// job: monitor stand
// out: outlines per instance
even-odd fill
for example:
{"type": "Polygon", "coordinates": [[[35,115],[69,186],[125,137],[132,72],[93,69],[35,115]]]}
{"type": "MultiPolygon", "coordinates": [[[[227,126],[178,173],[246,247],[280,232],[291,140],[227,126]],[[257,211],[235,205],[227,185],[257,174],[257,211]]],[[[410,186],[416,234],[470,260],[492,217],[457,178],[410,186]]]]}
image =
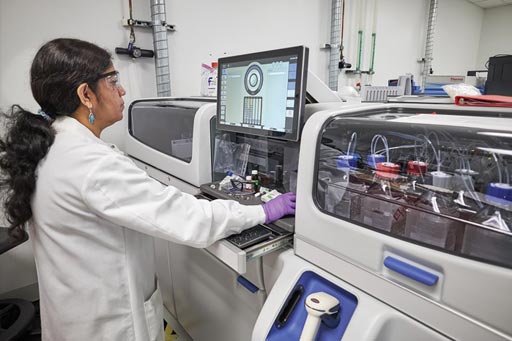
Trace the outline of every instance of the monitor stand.
{"type": "Polygon", "coordinates": [[[345,100],[338,96],[337,93],[332,91],[317,75],[312,72],[308,70],[307,81],[306,97],[307,103],[315,103],[338,102],[344,102],[345,100]]]}

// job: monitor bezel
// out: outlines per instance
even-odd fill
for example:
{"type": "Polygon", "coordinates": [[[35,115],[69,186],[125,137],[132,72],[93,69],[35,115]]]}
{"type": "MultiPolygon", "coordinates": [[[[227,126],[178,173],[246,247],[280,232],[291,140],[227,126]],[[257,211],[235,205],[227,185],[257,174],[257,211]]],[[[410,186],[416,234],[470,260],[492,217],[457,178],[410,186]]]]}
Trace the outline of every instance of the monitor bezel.
{"type": "Polygon", "coordinates": [[[299,141],[304,115],[306,92],[308,59],[309,49],[303,45],[291,47],[233,56],[226,57],[218,59],[218,64],[219,76],[217,90],[217,130],[222,130],[272,138],[290,141],[299,141]],[[221,103],[220,99],[221,97],[221,74],[222,66],[226,64],[251,61],[257,61],[262,59],[288,56],[291,55],[298,55],[295,95],[296,104],[294,108],[293,129],[290,133],[276,131],[237,126],[220,123],[221,103]]]}

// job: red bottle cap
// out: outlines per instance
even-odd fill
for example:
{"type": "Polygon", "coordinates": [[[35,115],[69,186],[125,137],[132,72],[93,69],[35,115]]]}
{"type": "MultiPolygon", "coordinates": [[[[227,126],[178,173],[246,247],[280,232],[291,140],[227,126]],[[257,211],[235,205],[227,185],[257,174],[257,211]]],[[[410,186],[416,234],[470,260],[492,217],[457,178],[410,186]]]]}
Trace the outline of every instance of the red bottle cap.
{"type": "Polygon", "coordinates": [[[414,161],[412,160],[407,162],[407,174],[419,176],[419,175],[423,175],[426,173],[427,167],[427,163],[420,161],[414,161]]]}
{"type": "Polygon", "coordinates": [[[388,162],[380,162],[382,163],[377,163],[376,171],[376,175],[382,178],[390,179],[394,179],[398,177],[398,174],[400,169],[400,165],[394,163],[388,162]]]}

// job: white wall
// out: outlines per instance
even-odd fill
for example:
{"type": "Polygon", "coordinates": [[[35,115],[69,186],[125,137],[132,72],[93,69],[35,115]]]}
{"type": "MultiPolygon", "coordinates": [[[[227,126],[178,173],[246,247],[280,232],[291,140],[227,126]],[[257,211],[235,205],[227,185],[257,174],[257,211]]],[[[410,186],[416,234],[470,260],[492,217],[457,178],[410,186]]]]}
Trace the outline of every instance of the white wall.
{"type": "Polygon", "coordinates": [[[328,73],[326,66],[329,56],[328,52],[319,49],[320,45],[329,42],[330,8],[330,1],[290,0],[263,0],[257,1],[225,0],[213,2],[198,0],[167,0],[167,16],[170,23],[176,24],[177,30],[169,37],[171,63],[174,67],[171,76],[173,95],[198,95],[200,88],[200,63],[213,61],[220,57],[304,44],[310,48],[310,69],[323,79],[327,79],[328,73]]]}
{"type": "Polygon", "coordinates": [[[438,12],[434,42],[434,49],[432,67],[434,74],[441,75],[466,75],[467,70],[474,70],[477,66],[476,62],[481,35],[482,24],[485,10],[465,0],[439,0],[438,12]]]}
{"type": "MultiPolygon", "coordinates": [[[[375,74],[370,82],[373,85],[387,85],[388,79],[395,79],[399,76],[408,72],[413,74],[416,80],[418,80],[420,67],[417,61],[423,54],[427,13],[427,1],[395,0],[379,0],[377,7],[378,13],[376,31],[375,74]]],[[[368,70],[370,50],[367,45],[366,53],[368,64],[365,64],[365,70],[368,70]]]]}
{"type": "MultiPolygon", "coordinates": [[[[363,76],[362,84],[369,83],[375,85],[386,85],[388,79],[393,79],[404,73],[412,73],[417,83],[421,83],[422,64],[417,61],[425,56],[425,43],[429,1],[407,0],[378,0],[377,5],[375,72],[374,77],[363,76]]],[[[465,0],[439,0],[435,27],[432,69],[436,75],[449,74],[461,74],[465,75],[467,70],[475,68],[484,10],[465,0]]],[[[349,60],[353,65],[354,70],[357,60],[357,31],[361,26],[364,30],[365,39],[362,70],[368,70],[370,65],[370,45],[372,14],[368,9],[363,17],[367,25],[359,25],[360,16],[358,7],[359,2],[348,2],[345,46],[349,60]]],[[[359,80],[359,76],[345,75],[346,82],[352,84],[359,80]]]]}
{"type": "MultiPolygon", "coordinates": [[[[121,19],[128,16],[128,2],[121,0],[89,0],[85,1],[71,0],[15,0],[0,0],[0,109],[5,110],[12,104],[19,104],[35,112],[39,107],[32,97],[29,85],[29,70],[32,59],[39,47],[46,41],[60,37],[69,37],[87,40],[107,49],[113,53],[116,46],[127,47],[129,31],[121,25],[121,19]]],[[[134,61],[126,57],[113,54],[115,66],[120,70],[123,84],[127,89],[126,101],[143,96],[152,96],[156,93],[154,65],[152,59],[142,59],[134,61]]],[[[122,145],[122,138],[125,128],[125,124],[118,124],[106,130],[102,138],[122,145]]],[[[137,44],[144,48],[152,49],[152,38],[150,32],[137,32],[137,44]]],[[[149,1],[139,1],[135,0],[135,10],[146,10],[149,14],[149,1]]]]}
{"type": "Polygon", "coordinates": [[[477,61],[478,68],[483,69],[489,57],[499,54],[512,54],[512,5],[508,5],[506,6],[498,7],[485,10],[482,30],[477,61]]]}

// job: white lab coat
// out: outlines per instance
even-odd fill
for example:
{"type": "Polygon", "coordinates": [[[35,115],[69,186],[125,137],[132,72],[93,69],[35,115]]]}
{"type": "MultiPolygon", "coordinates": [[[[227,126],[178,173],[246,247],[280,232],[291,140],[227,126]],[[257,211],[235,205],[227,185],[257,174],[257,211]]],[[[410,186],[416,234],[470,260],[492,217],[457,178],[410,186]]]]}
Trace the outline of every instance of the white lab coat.
{"type": "Polygon", "coordinates": [[[38,272],[43,340],[87,340],[132,340],[143,341],[163,339],[163,305],[156,278],[153,236],[196,247],[204,247],[225,236],[264,222],[265,216],[262,206],[244,206],[232,201],[213,201],[199,200],[172,187],[167,187],[149,177],[128,158],[111,146],[98,139],[85,127],[73,118],[65,117],[52,123],[57,132],[55,140],[46,158],[38,165],[36,189],[32,202],[33,218],[30,232],[38,272]]]}

